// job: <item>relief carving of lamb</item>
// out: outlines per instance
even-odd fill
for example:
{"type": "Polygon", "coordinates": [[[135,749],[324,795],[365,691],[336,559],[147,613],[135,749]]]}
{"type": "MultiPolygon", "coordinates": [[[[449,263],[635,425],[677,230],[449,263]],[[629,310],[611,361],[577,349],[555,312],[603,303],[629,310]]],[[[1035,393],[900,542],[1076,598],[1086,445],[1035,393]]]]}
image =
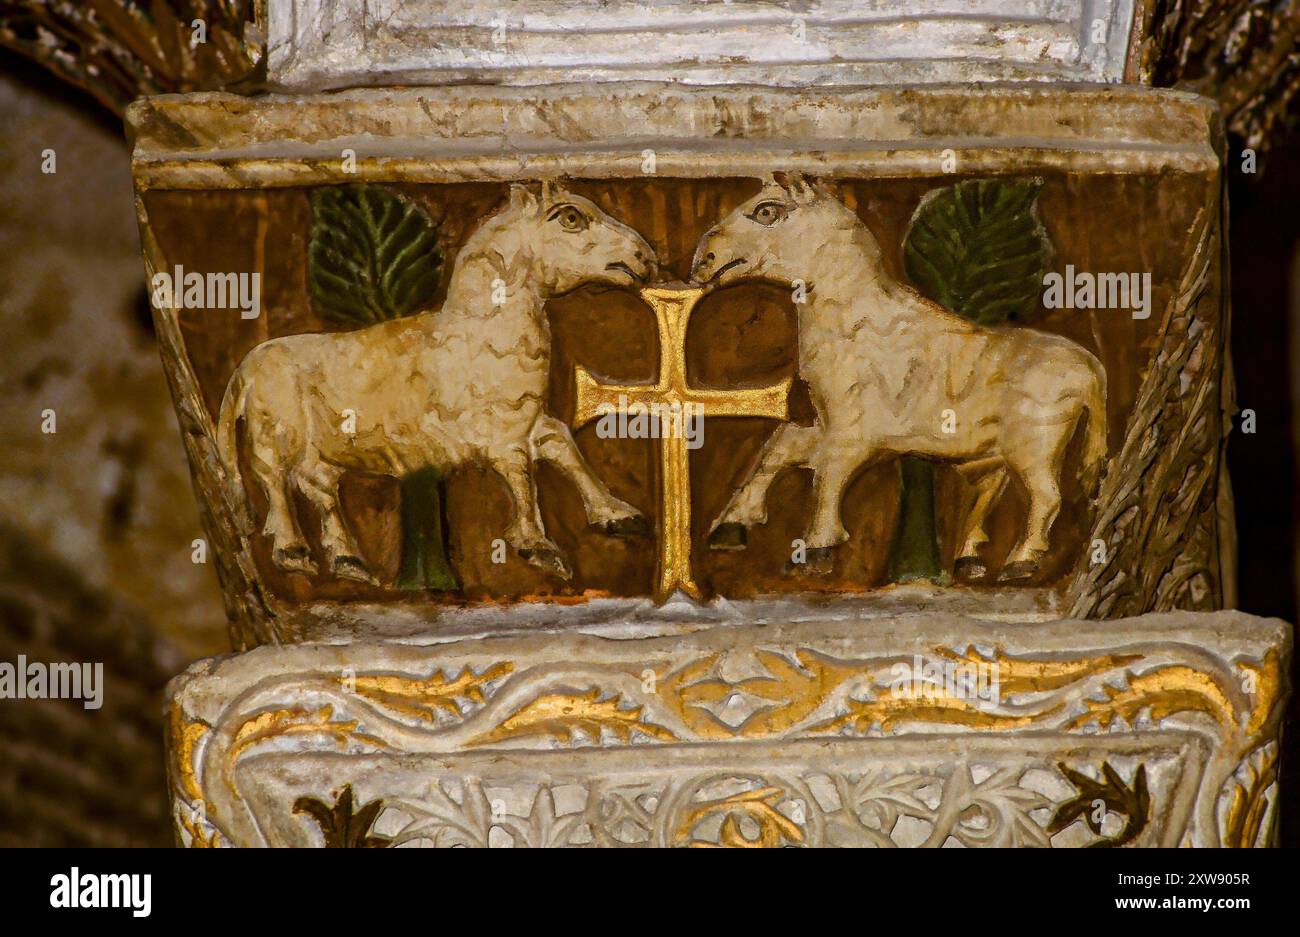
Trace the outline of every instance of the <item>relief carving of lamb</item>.
{"type": "Polygon", "coordinates": [[[536,498],[532,464],[550,460],[576,484],[590,522],[611,535],[643,534],[649,527],[636,509],[611,494],[594,476],[564,424],[544,411],[551,338],[543,306],[548,298],[587,283],[633,285],[651,278],[658,267],[654,251],[639,234],[582,197],[546,183],[539,192],[513,184],[506,207],[486,220],[470,237],[456,258],[443,308],[342,333],[289,335],[257,345],[241,362],[227,386],[218,423],[219,451],[233,481],[235,504],[246,502],[236,438],[242,421],[251,469],[269,504],[262,532],[271,539],[273,562],[282,570],[313,574],[317,568],[294,511],[292,491],[299,490],[321,513],[321,544],[330,571],[340,577],[375,583],[339,508],[338,483],[344,472],[400,476],[425,467],[449,469],[471,462],[489,465],[506,481],[515,508],[505,541],[533,565],[567,579],[571,568],[544,529],[536,498]]]}
{"type": "Polygon", "coordinates": [[[1000,573],[1003,580],[1023,580],[1039,570],[1062,499],[1063,469],[1068,446],[1082,420],[1083,447],[1080,477],[1067,481],[1090,494],[1107,455],[1104,369],[1091,353],[1068,339],[1022,327],[983,327],[947,310],[890,276],[875,237],[852,210],[804,178],[772,177],[760,192],[703,235],[692,264],[694,281],[719,286],[752,277],[806,286],[806,301],[798,304],[799,366],[818,414],[814,426],[783,424],[767,442],[752,473],[712,525],[709,545],[718,550],[745,547],[748,527],[766,522],[765,496],[777,473],[787,466],[806,466],[814,472],[814,509],[805,537],[809,569],[830,572],[833,548],[849,538],[841,519],[841,497],[857,470],[902,455],[918,455],[949,463],[976,488],[973,505],[958,527],[957,573],[964,578],[984,577],[988,566],[979,549],[989,540],[984,521],[1014,472],[1029,494],[1028,520],[1000,573]]]}

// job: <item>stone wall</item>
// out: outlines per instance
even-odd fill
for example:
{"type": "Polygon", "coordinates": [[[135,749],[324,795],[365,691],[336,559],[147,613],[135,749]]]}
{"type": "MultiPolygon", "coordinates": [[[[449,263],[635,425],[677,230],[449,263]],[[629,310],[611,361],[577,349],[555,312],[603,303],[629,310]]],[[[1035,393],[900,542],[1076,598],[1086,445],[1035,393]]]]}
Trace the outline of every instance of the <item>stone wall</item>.
{"type": "Polygon", "coordinates": [[[0,318],[5,324],[7,364],[0,371],[0,516],[71,566],[89,584],[137,607],[190,657],[227,648],[215,577],[209,567],[191,562],[191,541],[201,536],[181,444],[150,324],[134,217],[127,148],[112,123],[76,102],[44,92],[55,82],[33,68],[0,77],[0,282],[0,318]],[[55,410],[57,433],[42,433],[42,412],[55,410]],[[56,173],[42,174],[42,152],[54,150],[56,173]]]}
{"type": "Polygon", "coordinates": [[[229,649],[215,576],[210,566],[191,563],[191,540],[201,535],[185,461],[148,316],[132,204],[127,151],[115,121],[41,71],[5,58],[0,77],[0,319],[5,327],[4,365],[0,369],[0,661],[103,662],[106,687],[102,709],[88,710],[78,701],[0,700],[0,845],[166,845],[170,840],[165,813],[161,707],[164,682],[191,658],[229,649]],[[41,433],[42,410],[55,410],[57,433],[41,433]],[[54,149],[57,173],[41,173],[42,150],[54,149]]]}

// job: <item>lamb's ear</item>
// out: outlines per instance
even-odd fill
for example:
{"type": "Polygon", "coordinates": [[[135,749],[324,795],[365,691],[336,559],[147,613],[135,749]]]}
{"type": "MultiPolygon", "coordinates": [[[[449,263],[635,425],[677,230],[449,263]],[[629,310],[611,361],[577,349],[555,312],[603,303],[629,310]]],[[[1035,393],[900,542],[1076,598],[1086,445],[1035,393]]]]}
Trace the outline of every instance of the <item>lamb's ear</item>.
{"type": "Polygon", "coordinates": [[[782,185],[794,200],[799,203],[806,203],[815,199],[818,193],[814,184],[810,178],[801,172],[791,172],[786,174],[782,185]]]}
{"type": "Polygon", "coordinates": [[[557,181],[553,179],[544,179],[541,183],[541,203],[545,206],[549,206],[563,200],[567,194],[557,181]]]}
{"type": "Polygon", "coordinates": [[[804,203],[816,199],[816,191],[808,177],[802,173],[772,173],[772,180],[792,199],[798,203],[804,203]]]}
{"type": "Polygon", "coordinates": [[[523,184],[515,183],[510,185],[510,208],[519,212],[524,212],[536,210],[538,206],[538,197],[523,184]]]}

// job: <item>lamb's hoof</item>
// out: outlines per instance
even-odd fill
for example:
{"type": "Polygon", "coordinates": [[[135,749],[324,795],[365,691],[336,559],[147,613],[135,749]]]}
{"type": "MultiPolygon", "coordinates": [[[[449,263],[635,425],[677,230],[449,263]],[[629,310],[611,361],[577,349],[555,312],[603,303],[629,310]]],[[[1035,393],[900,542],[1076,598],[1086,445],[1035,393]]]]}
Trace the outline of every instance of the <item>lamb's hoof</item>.
{"type": "Polygon", "coordinates": [[[807,575],[824,577],[832,574],[834,569],[835,553],[835,547],[823,547],[819,548],[806,548],[803,563],[788,562],[784,568],[785,575],[807,575]]]}
{"type": "Polygon", "coordinates": [[[572,569],[557,549],[550,547],[538,547],[534,548],[522,548],[518,551],[520,556],[533,566],[566,581],[572,578],[572,569]]]}
{"type": "Polygon", "coordinates": [[[615,518],[605,522],[603,526],[604,532],[608,535],[623,538],[636,538],[648,536],[650,532],[650,526],[646,518],[638,513],[623,517],[615,518]]]}
{"type": "Polygon", "coordinates": [[[988,573],[987,564],[977,556],[965,556],[957,559],[954,568],[955,578],[962,581],[974,581],[986,579],[988,573]]]}
{"type": "Polygon", "coordinates": [[[304,544],[299,544],[274,549],[272,556],[273,562],[281,571],[311,575],[316,575],[317,568],[311,557],[309,548],[304,544]]]}
{"type": "Polygon", "coordinates": [[[1029,579],[1039,570],[1039,564],[1032,560],[1016,560],[1005,565],[997,579],[1002,582],[1017,582],[1029,579]]]}
{"type": "Polygon", "coordinates": [[[746,548],[748,541],[747,527],[737,522],[726,522],[719,525],[709,536],[707,543],[709,549],[724,551],[738,551],[746,548]]]}
{"type": "Polygon", "coordinates": [[[357,556],[350,554],[341,554],[334,557],[331,564],[334,575],[339,578],[360,582],[372,585],[379,585],[378,581],[368,570],[364,562],[357,556]]]}

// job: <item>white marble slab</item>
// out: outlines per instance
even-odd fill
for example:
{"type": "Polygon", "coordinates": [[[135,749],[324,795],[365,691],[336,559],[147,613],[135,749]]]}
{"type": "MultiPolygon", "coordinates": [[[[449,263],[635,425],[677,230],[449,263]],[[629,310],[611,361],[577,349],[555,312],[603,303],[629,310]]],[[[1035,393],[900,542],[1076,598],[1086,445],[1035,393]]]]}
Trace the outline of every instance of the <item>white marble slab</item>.
{"type": "Polygon", "coordinates": [[[270,84],[282,90],[317,90],[364,85],[449,84],[471,82],[525,85],[575,81],[654,80],[696,84],[845,85],[1022,80],[1114,82],[1123,80],[1136,0],[719,0],[463,0],[267,0],[266,11],[270,84]]]}

